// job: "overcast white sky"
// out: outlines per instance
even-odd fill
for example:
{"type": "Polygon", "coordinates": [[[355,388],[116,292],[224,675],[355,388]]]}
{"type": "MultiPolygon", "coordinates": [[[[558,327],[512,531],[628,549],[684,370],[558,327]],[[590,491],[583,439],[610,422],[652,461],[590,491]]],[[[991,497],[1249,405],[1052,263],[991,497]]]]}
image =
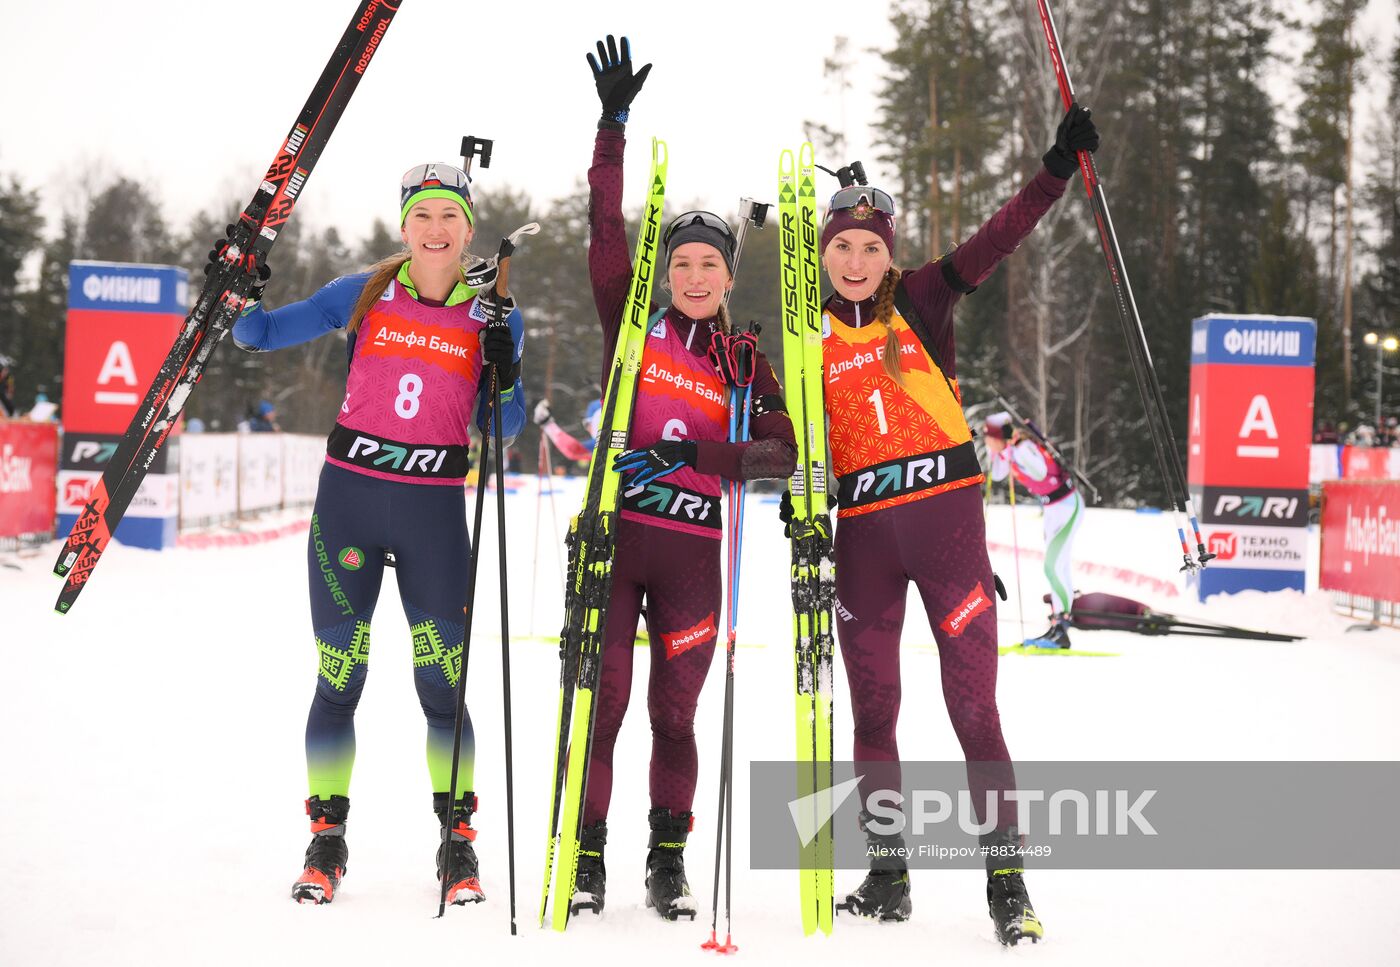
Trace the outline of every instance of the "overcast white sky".
{"type": "MultiPolygon", "coordinates": [[[[741,195],[774,195],[778,152],[801,141],[803,119],[818,118],[835,127],[840,105],[821,73],[835,33],[848,34],[854,47],[887,45],[892,35],[882,4],[708,0],[704,3],[405,0],[302,195],[296,217],[363,235],[374,217],[396,218],[398,181],[405,168],[425,160],[461,161],[456,153],[463,133],[496,138],[493,166],[476,177],[480,188],[509,184],[541,200],[565,195],[586,172],[599,108],[585,54],[607,31],[631,37],[635,63],[656,62],[629,124],[628,185],[645,179],[652,135],[664,138],[670,146],[669,192],[678,202],[699,199],[731,215],[741,195]]],[[[296,116],[354,9],[353,0],[146,0],[130,6],[95,0],[42,0],[5,6],[6,55],[0,59],[0,173],[12,173],[56,199],[75,173],[109,169],[154,183],[177,225],[212,200],[236,196],[245,203],[296,116]]],[[[847,115],[861,120],[878,80],[879,65],[868,57],[847,115]]],[[[863,122],[851,133],[859,143],[868,135],[863,122]]]]}
{"type": "MultiPolygon", "coordinates": [[[[629,124],[628,199],[645,176],[651,135],[666,139],[671,149],[669,192],[679,203],[698,200],[732,217],[741,194],[772,200],[778,152],[800,142],[806,118],[840,127],[841,103],[821,69],[836,34],[847,35],[858,58],[844,110],[853,157],[862,157],[874,173],[871,118],[883,63],[864,49],[892,43],[886,4],[877,0],[735,0],[612,2],[406,0],[302,196],[296,216],[318,226],[337,225],[353,239],[367,232],[373,217],[396,218],[398,177],[410,165],[427,160],[453,160],[463,133],[496,138],[494,165],[477,179],[485,190],[507,183],[541,200],[566,194],[586,170],[598,107],[584,53],[607,31],[631,36],[636,62],[656,62],[629,124]]],[[[150,0],[124,6],[104,0],[41,0],[5,3],[6,51],[0,62],[0,173],[13,173],[54,201],[94,172],[131,175],[153,184],[177,226],[202,207],[235,196],[244,204],[299,110],[352,12],[352,0],[150,0]]],[[[1397,0],[1370,0],[1366,29],[1385,51],[1395,30],[1397,0]]]]}

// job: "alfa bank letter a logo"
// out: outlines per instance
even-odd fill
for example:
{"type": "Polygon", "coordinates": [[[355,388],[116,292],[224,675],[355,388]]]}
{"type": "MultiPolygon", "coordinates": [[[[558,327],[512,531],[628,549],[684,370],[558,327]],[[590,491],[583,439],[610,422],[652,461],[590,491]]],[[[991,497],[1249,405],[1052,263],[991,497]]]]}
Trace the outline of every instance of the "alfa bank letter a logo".
{"type": "Polygon", "coordinates": [[[1275,459],[1279,458],[1279,432],[1267,397],[1262,394],[1255,394],[1250,402],[1245,416],[1238,433],[1239,442],[1236,448],[1236,456],[1243,458],[1275,459]]]}
{"type": "Polygon", "coordinates": [[[136,406],[140,401],[136,390],[138,383],[130,349],[125,342],[118,340],[112,343],[105,358],[97,379],[98,388],[94,395],[94,402],[101,405],[136,406]],[[126,388],[122,389],[113,388],[114,383],[126,388]]]}

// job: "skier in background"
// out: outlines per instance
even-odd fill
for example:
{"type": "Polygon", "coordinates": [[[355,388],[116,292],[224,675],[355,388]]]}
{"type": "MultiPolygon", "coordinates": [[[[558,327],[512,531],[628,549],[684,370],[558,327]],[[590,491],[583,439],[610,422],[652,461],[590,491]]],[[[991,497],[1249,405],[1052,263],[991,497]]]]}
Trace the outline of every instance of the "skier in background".
{"type": "MultiPolygon", "coordinates": [[[[646,903],[667,920],[697,914],[682,864],[698,771],[694,721],[699,694],[719,640],[717,622],[721,604],[721,479],[787,477],[796,464],[793,432],[772,366],[756,352],[751,443],[728,443],[727,379],[708,355],[714,334],[733,335],[722,299],[733,283],[735,237],[724,220],[708,212],[686,212],[672,221],[661,238],[672,305],[652,308],[630,426],[629,451],[620,456],[619,520],[588,774],[573,911],[603,908],[605,881],[603,856],[612,786],[614,746],[631,692],[634,631],[645,598],[651,663],[647,700],[653,736],[650,770],[649,850],[646,862],[646,903]],[[667,488],[694,496],[704,512],[672,515],[647,498],[647,485],[663,477],[667,488]]],[[[649,63],[634,74],[626,37],[619,52],[612,36],[588,57],[602,108],[590,171],[590,277],[602,332],[605,385],[633,275],[622,208],[624,130],[631,103],[651,69],[649,63]]]]}
{"type": "MultiPolygon", "coordinates": [[[[396,558],[396,578],[413,639],[414,684],[428,724],[427,757],[435,812],[452,835],[437,848],[437,876],[447,880],[452,904],[483,900],[470,822],[478,800],[470,790],[448,803],[456,713],[455,688],[462,660],[464,585],[470,559],[464,492],[471,422],[490,436],[487,363],[501,373],[499,406],[504,441],[513,438],[525,425],[524,392],[519,379],[523,323],[512,299],[499,304],[490,285],[474,290],[462,276],[475,223],[469,181],[464,172],[448,164],[424,164],[408,170],[401,183],[401,235],[405,248],[361,273],[336,279],[305,301],[269,311],[257,306],[245,311],[232,332],[239,347],[255,352],[296,345],[333,330],[347,329],[349,366],[345,398],[330,436],[313,513],[308,551],[311,609],[320,667],[305,736],[310,794],[306,804],[314,834],[292,896],[302,902],[331,902],[346,867],[345,831],[355,747],[354,714],[365,684],[371,625],[388,551],[396,558]],[[431,449],[437,458],[403,463],[401,454],[431,449]],[[505,317],[510,328],[487,327],[488,321],[505,317]]],[[[460,788],[473,789],[474,737],[469,715],[461,729],[460,788]]]]}
{"type": "Polygon", "coordinates": [[[591,460],[597,441],[598,420],[601,413],[601,400],[596,400],[590,403],[584,419],[584,426],[589,436],[582,440],[575,438],[560,426],[554,418],[549,400],[538,401],[532,418],[544,435],[566,459],[581,463],[586,467],[591,460]]]}
{"type": "MultiPolygon", "coordinates": [[[[979,467],[956,381],[953,309],[961,297],[974,291],[1031,231],[1064,190],[1077,165],[1076,150],[1098,148],[1099,138],[1088,112],[1075,105],[1064,117],[1040,172],[962,245],[917,269],[903,272],[894,265],[895,206],[889,193],[854,183],[833,195],[819,237],[824,267],[836,291],[824,306],[825,395],[832,467],[838,482],[839,527],[835,531],[838,636],[852,696],[855,758],[863,774],[861,798],[880,788],[900,789],[896,728],[901,690],[899,651],[908,584],[915,582],[937,640],[944,701],[965,756],[972,797],[981,822],[988,790],[997,794],[997,827],[980,838],[987,861],[987,900],[998,938],[1004,945],[1044,935],[1024,887],[1013,804],[1004,797],[1015,782],[996,703],[997,642],[993,576],[987,554],[979,467]],[[875,468],[901,467],[895,487],[875,486],[875,468]]],[[[903,846],[902,836],[863,812],[860,822],[873,856],[869,875],[837,908],[881,920],[906,920],[912,909],[907,863],[889,848],[903,846]]],[[[781,513],[791,522],[791,500],[785,495],[781,513]]]]}
{"type": "Polygon", "coordinates": [[[1000,483],[1010,475],[1042,503],[1045,544],[1044,572],[1050,584],[1052,611],[1050,628],[1041,636],[1025,641],[1027,645],[1050,648],[1069,648],[1071,644],[1068,631],[1073,600],[1072,553],[1073,540],[1083,520],[1084,504],[1074,484],[1072,474],[1045,448],[1014,426],[1009,412],[998,412],[987,417],[984,425],[992,479],[1000,483]]]}

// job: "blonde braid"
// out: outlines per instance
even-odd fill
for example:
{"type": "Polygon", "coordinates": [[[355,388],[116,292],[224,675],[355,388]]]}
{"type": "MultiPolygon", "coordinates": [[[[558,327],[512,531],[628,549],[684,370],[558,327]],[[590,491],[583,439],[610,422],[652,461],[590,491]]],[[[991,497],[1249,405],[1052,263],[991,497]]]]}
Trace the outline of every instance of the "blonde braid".
{"type": "Polygon", "coordinates": [[[732,321],[725,301],[721,301],[718,308],[716,316],[717,322],[722,332],[727,335],[732,334],[733,330],[732,321]]]}
{"type": "Polygon", "coordinates": [[[875,295],[875,321],[884,326],[886,333],[882,362],[886,374],[899,385],[904,386],[900,348],[898,336],[891,323],[894,313],[894,302],[895,292],[901,276],[900,270],[891,263],[875,295]]]}

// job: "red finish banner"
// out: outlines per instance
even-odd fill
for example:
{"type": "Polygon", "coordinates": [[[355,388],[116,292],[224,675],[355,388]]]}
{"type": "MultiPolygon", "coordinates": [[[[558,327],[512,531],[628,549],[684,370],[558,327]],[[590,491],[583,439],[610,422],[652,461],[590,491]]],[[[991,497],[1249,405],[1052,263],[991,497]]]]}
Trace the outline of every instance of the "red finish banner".
{"type": "Polygon", "coordinates": [[[63,407],[64,427],[86,433],[124,434],[167,355],[184,319],[181,315],[145,312],[125,312],[75,308],[68,310],[63,407]]]}
{"type": "Polygon", "coordinates": [[[1302,489],[1307,486],[1309,470],[1314,372],[1311,367],[1258,366],[1208,364],[1192,366],[1190,395],[1191,403],[1188,442],[1188,479],[1192,485],[1302,489]]]}
{"type": "Polygon", "coordinates": [[[0,421],[0,537],[14,537],[27,534],[52,533],[56,514],[56,481],[58,461],[57,425],[0,421]]]}
{"type": "Polygon", "coordinates": [[[1400,601],[1400,482],[1365,482],[1333,481],[1323,484],[1322,536],[1319,585],[1322,589],[1340,591],[1387,601],[1400,601]]]}

